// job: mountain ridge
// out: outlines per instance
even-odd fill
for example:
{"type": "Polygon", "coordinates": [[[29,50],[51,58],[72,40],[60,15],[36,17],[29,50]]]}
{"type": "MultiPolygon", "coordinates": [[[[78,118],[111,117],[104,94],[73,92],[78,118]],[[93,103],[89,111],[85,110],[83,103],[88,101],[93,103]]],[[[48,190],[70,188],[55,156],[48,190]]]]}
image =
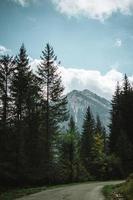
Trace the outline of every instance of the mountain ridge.
{"type": "Polygon", "coordinates": [[[95,93],[94,93],[89,90],[86,89],[81,91],[77,90],[74,90],[70,92],[67,94],[68,104],[68,109],[70,113],[73,117],[79,130],[81,131],[82,130],[83,120],[86,113],[87,107],[89,106],[94,117],[96,120],[96,116],[99,115],[100,118],[102,123],[106,128],[106,130],[108,130],[109,120],[111,107],[111,103],[106,99],[103,97],[101,97],[95,93]]]}

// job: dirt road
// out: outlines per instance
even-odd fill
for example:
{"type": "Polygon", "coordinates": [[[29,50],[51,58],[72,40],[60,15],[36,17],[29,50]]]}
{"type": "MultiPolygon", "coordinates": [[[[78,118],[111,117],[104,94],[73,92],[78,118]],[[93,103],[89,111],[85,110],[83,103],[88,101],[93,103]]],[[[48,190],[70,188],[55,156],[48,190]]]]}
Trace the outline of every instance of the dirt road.
{"type": "Polygon", "coordinates": [[[121,182],[116,182],[112,181],[114,182],[103,182],[91,183],[79,184],[71,186],[60,187],[55,189],[48,189],[44,191],[21,198],[18,200],[104,200],[104,198],[101,191],[103,186],[107,185],[108,184],[116,184],[121,182]]]}

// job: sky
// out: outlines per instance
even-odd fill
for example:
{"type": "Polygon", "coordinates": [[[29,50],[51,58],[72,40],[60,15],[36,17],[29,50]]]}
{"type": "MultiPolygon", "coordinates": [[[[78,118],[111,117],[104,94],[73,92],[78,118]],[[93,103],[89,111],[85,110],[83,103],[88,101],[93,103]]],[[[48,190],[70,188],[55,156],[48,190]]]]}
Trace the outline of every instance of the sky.
{"type": "Polygon", "coordinates": [[[61,61],[61,66],[60,68],[65,86],[67,92],[68,92],[74,89],[89,89],[106,98],[110,99],[115,87],[117,81],[121,81],[124,73],[126,73],[131,81],[133,80],[133,4],[133,0],[0,0],[0,54],[10,53],[14,55],[17,54],[22,43],[24,43],[28,53],[32,61],[31,63],[34,67],[39,61],[41,53],[45,46],[48,42],[52,45],[59,61],[61,61]]]}

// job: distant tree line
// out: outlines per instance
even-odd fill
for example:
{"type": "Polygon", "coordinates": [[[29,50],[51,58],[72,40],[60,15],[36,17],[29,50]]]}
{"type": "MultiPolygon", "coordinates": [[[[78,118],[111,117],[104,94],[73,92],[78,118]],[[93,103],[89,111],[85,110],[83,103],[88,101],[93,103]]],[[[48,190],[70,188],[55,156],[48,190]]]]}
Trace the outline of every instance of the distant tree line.
{"type": "Polygon", "coordinates": [[[67,98],[64,94],[64,89],[58,67],[57,57],[55,56],[53,48],[48,44],[42,52],[41,61],[37,68],[36,73],[33,73],[25,47],[22,45],[17,56],[13,57],[8,55],[2,55],[0,58],[0,185],[27,185],[32,184],[36,185],[64,183],[92,180],[108,180],[108,179],[124,177],[132,171],[133,161],[133,133],[132,135],[133,125],[133,90],[126,76],[122,88],[118,86],[112,101],[111,119],[110,130],[110,135],[108,135],[100,120],[99,115],[95,120],[89,106],[84,117],[82,132],[80,134],[74,122],[73,116],[69,116],[67,108],[67,98]],[[66,131],[62,130],[61,125],[64,121],[68,121],[68,127],[66,131]]]}

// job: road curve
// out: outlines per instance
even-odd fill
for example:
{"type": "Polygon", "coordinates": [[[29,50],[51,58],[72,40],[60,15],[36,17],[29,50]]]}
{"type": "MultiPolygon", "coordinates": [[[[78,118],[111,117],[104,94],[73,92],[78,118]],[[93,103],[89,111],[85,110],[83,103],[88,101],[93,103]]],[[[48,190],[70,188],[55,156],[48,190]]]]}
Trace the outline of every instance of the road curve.
{"type": "Polygon", "coordinates": [[[119,181],[113,181],[109,182],[102,182],[88,183],[76,184],[78,185],[60,187],[55,189],[48,189],[44,191],[34,194],[21,198],[17,199],[20,200],[104,200],[104,198],[101,191],[103,187],[104,186],[110,184],[116,184],[121,182],[119,181]]]}

